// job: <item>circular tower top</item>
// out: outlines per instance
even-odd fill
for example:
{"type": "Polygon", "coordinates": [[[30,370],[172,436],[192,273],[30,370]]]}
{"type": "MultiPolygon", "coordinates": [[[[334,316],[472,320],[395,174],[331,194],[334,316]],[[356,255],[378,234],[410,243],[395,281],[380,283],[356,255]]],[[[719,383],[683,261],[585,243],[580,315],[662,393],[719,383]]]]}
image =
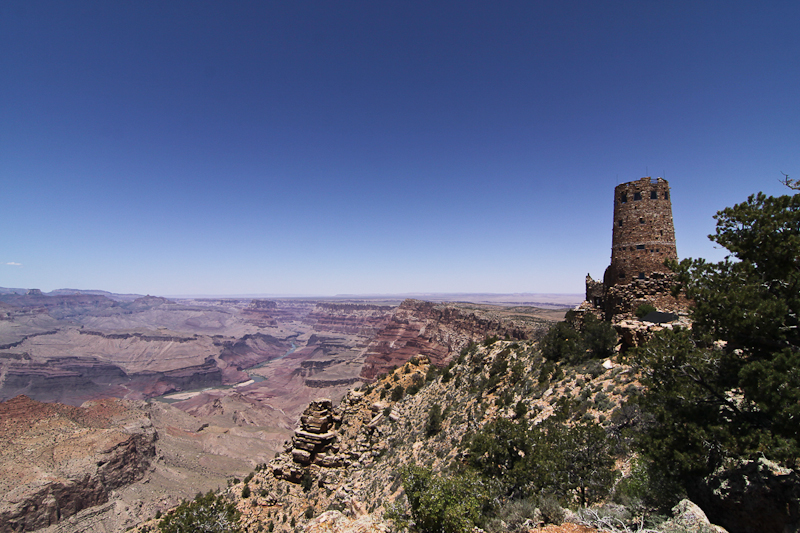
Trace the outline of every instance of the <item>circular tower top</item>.
{"type": "Polygon", "coordinates": [[[662,178],[643,177],[639,180],[617,185],[614,194],[614,223],[613,227],[611,264],[606,270],[604,277],[604,285],[626,284],[636,279],[647,279],[654,273],[666,273],[670,272],[663,262],[668,259],[677,260],[677,256],[672,215],[669,183],[662,178]]]}

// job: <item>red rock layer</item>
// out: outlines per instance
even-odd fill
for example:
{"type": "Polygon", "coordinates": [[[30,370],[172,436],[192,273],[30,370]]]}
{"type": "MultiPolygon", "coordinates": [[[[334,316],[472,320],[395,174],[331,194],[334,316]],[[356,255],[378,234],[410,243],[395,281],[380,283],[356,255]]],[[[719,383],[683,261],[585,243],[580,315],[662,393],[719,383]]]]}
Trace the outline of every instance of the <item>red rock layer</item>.
{"type": "Polygon", "coordinates": [[[366,352],[366,360],[360,376],[370,381],[380,374],[404,363],[416,355],[425,355],[436,366],[444,366],[454,353],[458,352],[471,341],[478,341],[493,335],[518,339],[527,338],[532,333],[506,320],[484,316],[450,305],[407,299],[399,306],[389,322],[376,336],[369,345],[366,352]]]}

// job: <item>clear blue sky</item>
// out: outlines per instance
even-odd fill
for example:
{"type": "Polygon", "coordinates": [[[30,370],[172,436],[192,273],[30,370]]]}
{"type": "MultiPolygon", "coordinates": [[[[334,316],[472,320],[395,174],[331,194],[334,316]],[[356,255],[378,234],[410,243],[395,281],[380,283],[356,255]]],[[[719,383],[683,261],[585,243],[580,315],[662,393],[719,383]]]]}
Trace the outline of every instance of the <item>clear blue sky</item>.
{"type": "Polygon", "coordinates": [[[705,238],[714,229],[713,213],[757,191],[782,195],[781,170],[800,179],[800,2],[678,1],[585,2],[491,1],[108,2],[7,0],[0,5],[0,286],[97,289],[156,294],[307,294],[437,292],[582,292],[586,272],[600,278],[610,259],[613,186],[650,174],[670,180],[679,255],[717,260],[723,255],[705,238]]]}

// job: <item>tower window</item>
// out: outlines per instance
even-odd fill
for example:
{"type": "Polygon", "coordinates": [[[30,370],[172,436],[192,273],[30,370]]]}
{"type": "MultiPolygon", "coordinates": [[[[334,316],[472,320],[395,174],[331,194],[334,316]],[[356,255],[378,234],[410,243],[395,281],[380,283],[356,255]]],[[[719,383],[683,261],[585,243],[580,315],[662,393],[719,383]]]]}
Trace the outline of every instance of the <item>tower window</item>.
{"type": "Polygon", "coordinates": [[[639,192],[635,192],[634,195],[634,201],[640,201],[642,198],[641,193],[639,192]]]}
{"type": "Polygon", "coordinates": [[[639,218],[639,222],[640,224],[644,224],[645,223],[645,219],[643,218],[639,218]]]}
{"type": "Polygon", "coordinates": [[[620,198],[620,202],[623,204],[627,203],[627,193],[622,193],[620,198]]]}
{"type": "Polygon", "coordinates": [[[652,199],[656,199],[658,198],[658,194],[657,191],[653,190],[651,193],[650,198],[652,199]]]}
{"type": "Polygon", "coordinates": [[[638,279],[645,279],[645,273],[643,272],[639,272],[638,279]]]}
{"type": "Polygon", "coordinates": [[[639,250],[643,250],[645,249],[645,245],[643,244],[639,245],[636,245],[636,249],[639,250]]]}
{"type": "Polygon", "coordinates": [[[669,199],[669,191],[665,191],[664,194],[664,199],[667,200],[669,199]]]}
{"type": "Polygon", "coordinates": [[[624,220],[620,219],[618,221],[618,226],[621,227],[623,226],[623,221],[624,220]]]}
{"type": "Polygon", "coordinates": [[[619,278],[624,280],[625,276],[624,272],[620,272],[619,274],[619,278]]]}

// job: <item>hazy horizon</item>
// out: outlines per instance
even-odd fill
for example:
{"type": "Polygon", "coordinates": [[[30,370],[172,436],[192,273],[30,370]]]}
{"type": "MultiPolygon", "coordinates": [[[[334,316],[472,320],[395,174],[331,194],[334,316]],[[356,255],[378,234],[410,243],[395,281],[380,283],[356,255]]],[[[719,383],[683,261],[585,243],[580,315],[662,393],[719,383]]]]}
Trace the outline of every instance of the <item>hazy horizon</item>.
{"type": "Polygon", "coordinates": [[[537,303],[562,306],[568,306],[576,304],[583,300],[584,293],[418,293],[354,294],[281,294],[259,293],[223,294],[166,294],[144,293],[115,293],[98,288],[88,289],[81,289],[69,287],[64,287],[52,289],[36,287],[0,287],[0,291],[26,291],[32,289],[41,290],[43,294],[49,294],[56,291],[73,291],[85,293],[98,291],[105,292],[120,296],[153,296],[174,299],[257,299],[262,298],[285,299],[337,299],[348,300],[353,299],[376,300],[402,300],[408,298],[446,302],[463,301],[477,303],[495,303],[514,304],[537,303]]]}

